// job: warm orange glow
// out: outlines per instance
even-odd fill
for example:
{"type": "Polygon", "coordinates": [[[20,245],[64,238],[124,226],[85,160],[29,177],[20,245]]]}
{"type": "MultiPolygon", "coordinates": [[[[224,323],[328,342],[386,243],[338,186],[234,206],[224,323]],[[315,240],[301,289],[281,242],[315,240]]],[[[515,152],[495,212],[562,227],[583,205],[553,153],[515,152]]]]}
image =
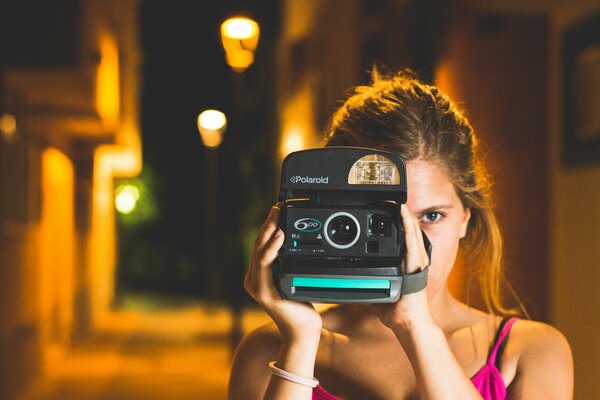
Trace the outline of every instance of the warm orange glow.
{"type": "Polygon", "coordinates": [[[305,85],[292,96],[282,107],[281,118],[282,133],[279,146],[279,154],[282,159],[291,152],[304,149],[318,146],[320,141],[319,135],[314,123],[315,119],[315,108],[313,91],[309,85],[305,85]]]}
{"type": "Polygon", "coordinates": [[[96,151],[97,165],[102,175],[119,176],[123,176],[124,177],[137,175],[141,170],[141,155],[139,150],[134,147],[114,146],[107,145],[105,146],[100,146],[96,151]]]}
{"type": "Polygon", "coordinates": [[[303,132],[298,128],[293,128],[283,134],[282,139],[280,151],[282,159],[283,158],[292,152],[301,150],[307,147],[306,146],[303,132]]]}
{"type": "Polygon", "coordinates": [[[72,162],[61,152],[53,147],[42,152],[42,194],[40,228],[40,255],[39,284],[40,338],[44,346],[44,361],[43,368],[47,371],[52,369],[57,360],[57,355],[69,345],[73,321],[74,283],[74,248],[75,238],[73,209],[74,187],[74,174],[72,162]]]}
{"type": "Polygon", "coordinates": [[[98,147],[95,152],[94,161],[92,224],[89,241],[90,245],[90,280],[89,284],[93,283],[94,288],[91,292],[91,306],[92,314],[91,318],[93,326],[97,326],[110,312],[114,296],[114,283],[116,256],[115,251],[116,245],[114,193],[113,181],[116,176],[133,176],[141,172],[141,151],[135,140],[134,132],[125,132],[122,137],[132,142],[127,145],[106,145],[98,147]]]}
{"type": "Polygon", "coordinates": [[[17,124],[16,119],[13,114],[5,113],[0,118],[0,133],[6,142],[11,143],[15,140],[17,131],[17,124]]]}
{"type": "Polygon", "coordinates": [[[205,146],[212,148],[216,148],[221,144],[227,121],[225,116],[222,112],[215,110],[205,110],[198,116],[197,123],[202,140],[205,146]]]}
{"type": "Polygon", "coordinates": [[[124,154],[120,154],[111,148],[113,146],[102,146],[95,152],[95,162],[93,182],[93,191],[92,224],[89,240],[90,246],[89,262],[90,268],[88,285],[93,286],[91,293],[91,321],[93,326],[97,326],[109,312],[113,301],[114,291],[116,233],[114,225],[115,216],[113,198],[113,168],[129,157],[124,154]]]}
{"type": "MultiPolygon", "coordinates": [[[[446,94],[453,98],[457,98],[457,83],[455,78],[456,74],[453,69],[453,65],[445,60],[441,60],[436,67],[435,74],[435,85],[439,88],[446,94]]],[[[467,283],[469,281],[463,256],[460,251],[454,267],[448,281],[448,286],[455,297],[462,299],[467,299],[467,283]]]]}
{"type": "Polygon", "coordinates": [[[226,124],[226,119],[225,114],[217,110],[206,110],[199,114],[198,121],[198,125],[200,129],[219,130],[224,128],[226,124]]]}
{"type": "Polygon", "coordinates": [[[112,124],[116,123],[119,116],[120,105],[119,66],[119,59],[117,43],[112,35],[105,33],[101,36],[99,45],[100,57],[100,62],[97,70],[96,93],[96,107],[99,114],[105,123],[112,124]]]}
{"type": "Polygon", "coordinates": [[[234,71],[241,73],[251,65],[254,61],[254,52],[258,44],[259,34],[259,25],[254,21],[244,17],[236,17],[229,19],[222,23],[221,28],[221,33],[222,43],[225,50],[227,64],[231,66],[234,71]]]}
{"type": "Polygon", "coordinates": [[[234,18],[231,18],[222,23],[222,34],[230,38],[239,40],[252,38],[257,35],[259,30],[258,26],[256,22],[246,18],[242,17],[238,17],[234,18]]]}

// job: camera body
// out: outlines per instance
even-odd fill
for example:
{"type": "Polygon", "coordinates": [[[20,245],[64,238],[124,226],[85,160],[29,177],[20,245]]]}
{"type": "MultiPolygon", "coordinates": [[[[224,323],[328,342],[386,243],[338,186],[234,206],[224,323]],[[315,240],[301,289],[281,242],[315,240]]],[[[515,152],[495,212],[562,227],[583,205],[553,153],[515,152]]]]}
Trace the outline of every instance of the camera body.
{"type": "Polygon", "coordinates": [[[279,225],[286,237],[274,265],[274,279],[282,296],[292,300],[331,303],[361,302],[366,303],[384,303],[397,301],[402,293],[424,286],[423,279],[415,283],[416,278],[401,274],[404,255],[404,233],[400,215],[400,208],[407,198],[405,164],[401,157],[389,152],[357,147],[328,147],[290,153],[283,162],[279,198],[282,203],[279,225]]]}

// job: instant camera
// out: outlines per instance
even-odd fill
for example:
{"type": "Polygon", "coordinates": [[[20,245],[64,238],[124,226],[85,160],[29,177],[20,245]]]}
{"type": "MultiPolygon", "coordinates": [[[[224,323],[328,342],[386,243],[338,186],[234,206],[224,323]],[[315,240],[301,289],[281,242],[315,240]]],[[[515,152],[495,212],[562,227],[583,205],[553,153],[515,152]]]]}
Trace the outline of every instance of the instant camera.
{"type": "MultiPolygon", "coordinates": [[[[419,291],[426,286],[428,268],[408,276],[402,273],[405,248],[400,208],[407,200],[405,161],[393,153],[368,148],[348,147],[326,147],[295,152],[288,155],[283,162],[280,186],[279,199],[282,203],[279,226],[285,234],[285,241],[279,251],[273,270],[275,282],[282,296],[292,300],[325,303],[389,303],[397,301],[401,295],[419,291]]],[[[424,235],[427,251],[431,256],[431,245],[424,235]]]]}

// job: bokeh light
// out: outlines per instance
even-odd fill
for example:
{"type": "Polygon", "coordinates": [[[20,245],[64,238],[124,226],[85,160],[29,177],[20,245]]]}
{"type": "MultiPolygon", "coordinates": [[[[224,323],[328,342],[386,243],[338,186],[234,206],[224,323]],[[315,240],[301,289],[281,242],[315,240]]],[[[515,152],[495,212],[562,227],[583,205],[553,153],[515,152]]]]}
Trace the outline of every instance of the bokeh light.
{"type": "Polygon", "coordinates": [[[139,198],[139,191],[136,186],[131,185],[127,184],[125,185],[121,185],[116,189],[115,194],[115,206],[118,212],[125,214],[129,214],[135,210],[137,202],[139,198]]]}

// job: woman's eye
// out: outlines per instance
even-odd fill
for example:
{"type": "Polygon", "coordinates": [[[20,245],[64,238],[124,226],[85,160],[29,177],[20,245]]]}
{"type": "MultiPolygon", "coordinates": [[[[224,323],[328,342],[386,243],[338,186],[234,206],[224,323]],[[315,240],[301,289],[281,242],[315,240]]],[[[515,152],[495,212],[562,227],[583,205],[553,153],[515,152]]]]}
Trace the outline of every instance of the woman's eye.
{"type": "Polygon", "coordinates": [[[438,212],[432,211],[433,212],[428,212],[422,215],[421,220],[423,222],[424,222],[430,223],[435,222],[442,218],[442,214],[438,212]]]}

